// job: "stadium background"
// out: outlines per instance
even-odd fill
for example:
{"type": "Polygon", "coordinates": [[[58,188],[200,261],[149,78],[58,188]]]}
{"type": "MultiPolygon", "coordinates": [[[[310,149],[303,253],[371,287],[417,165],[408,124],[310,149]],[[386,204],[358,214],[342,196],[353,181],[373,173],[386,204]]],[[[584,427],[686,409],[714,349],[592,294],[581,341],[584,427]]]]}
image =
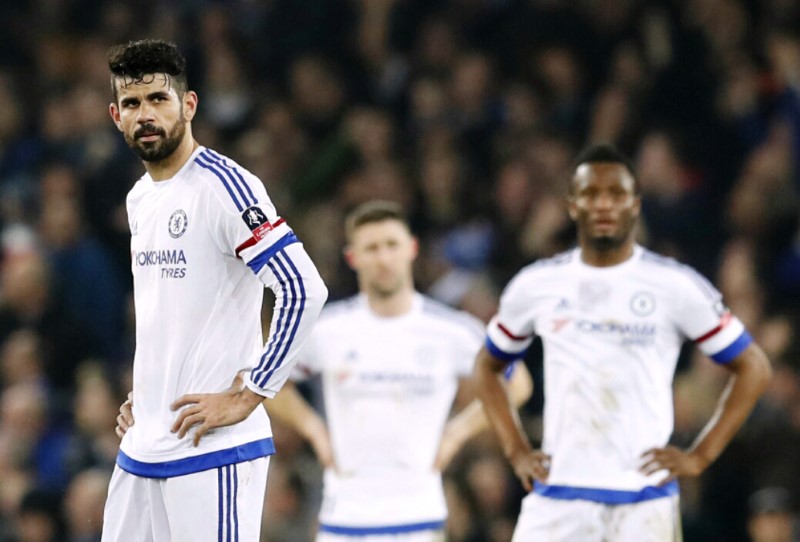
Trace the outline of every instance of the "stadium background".
{"type": "MultiPolygon", "coordinates": [[[[777,375],[760,406],[724,455],[701,479],[682,482],[683,523],[687,541],[746,541],[749,514],[787,507],[774,489],[767,498],[747,500],[757,489],[780,487],[800,496],[800,350],[797,337],[800,294],[800,231],[797,226],[800,179],[800,3],[792,0],[323,0],[205,1],[23,0],[0,5],[0,542],[97,541],[106,486],[117,448],[113,417],[129,386],[133,344],[128,239],[123,197],[142,169],[107,116],[110,95],[105,52],[112,43],[151,36],[175,41],[188,55],[191,87],[199,91],[200,107],[194,126],[198,141],[234,158],[262,178],[274,202],[307,245],[335,299],[353,294],[356,284],[341,258],[343,212],[373,196],[399,201],[407,207],[423,250],[417,267],[418,289],[488,320],[500,289],[520,266],[569,246],[573,236],[562,202],[571,159],[586,142],[614,142],[634,158],[643,187],[643,243],[684,260],[713,280],[770,355],[777,375]]],[[[488,434],[471,443],[446,473],[451,541],[507,541],[523,493],[488,434]]],[[[308,541],[315,521],[321,473],[309,448],[287,429],[275,426],[278,450],[271,467],[263,541],[308,541]]],[[[676,377],[676,444],[688,444],[711,414],[726,373],[687,347],[676,377]]],[[[541,388],[522,416],[533,440],[540,436],[541,388]]],[[[534,348],[527,361],[539,380],[542,369],[534,348]]]]}

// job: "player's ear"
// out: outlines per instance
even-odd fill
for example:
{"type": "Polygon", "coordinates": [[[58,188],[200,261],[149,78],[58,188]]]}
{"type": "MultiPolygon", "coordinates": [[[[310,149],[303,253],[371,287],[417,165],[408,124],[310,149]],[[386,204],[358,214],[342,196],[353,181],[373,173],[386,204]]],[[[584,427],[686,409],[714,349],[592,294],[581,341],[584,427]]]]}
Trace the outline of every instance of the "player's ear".
{"type": "Polygon", "coordinates": [[[570,195],[567,198],[567,205],[568,211],[570,218],[574,221],[578,219],[577,205],[574,197],[570,195]]]}
{"type": "Polygon", "coordinates": [[[109,104],[109,113],[112,119],[119,131],[123,131],[121,123],[120,114],[119,109],[116,103],[113,102],[109,104]]]}
{"type": "Polygon", "coordinates": [[[638,194],[634,196],[635,199],[634,204],[632,210],[632,214],[633,218],[637,218],[640,216],[641,210],[641,198],[638,194]]]}
{"type": "Polygon", "coordinates": [[[416,260],[417,257],[419,253],[419,242],[417,237],[412,235],[411,242],[412,260],[416,260]]]}
{"type": "Polygon", "coordinates": [[[197,107],[199,99],[195,91],[186,91],[183,96],[183,110],[184,118],[187,122],[191,122],[197,111],[197,107]]]}
{"type": "Polygon", "coordinates": [[[343,256],[348,265],[351,269],[355,270],[355,266],[354,255],[351,245],[346,245],[343,250],[343,256]]]}

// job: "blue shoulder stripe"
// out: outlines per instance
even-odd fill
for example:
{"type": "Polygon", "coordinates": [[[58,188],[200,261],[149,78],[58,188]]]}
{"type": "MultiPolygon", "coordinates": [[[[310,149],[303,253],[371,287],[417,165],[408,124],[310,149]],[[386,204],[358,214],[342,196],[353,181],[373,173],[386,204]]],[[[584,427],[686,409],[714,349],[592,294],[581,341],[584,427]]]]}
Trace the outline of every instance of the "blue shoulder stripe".
{"type": "Polygon", "coordinates": [[[223,174],[228,178],[239,194],[244,204],[245,209],[256,203],[254,197],[252,203],[248,200],[247,196],[244,192],[241,185],[237,179],[233,174],[230,167],[225,165],[224,161],[220,158],[214,158],[207,149],[198,156],[205,159],[209,165],[213,166],[218,174],[223,174]]]}
{"type": "Polygon", "coordinates": [[[239,211],[243,213],[244,208],[233,192],[230,185],[222,174],[213,163],[206,163],[207,158],[202,153],[195,158],[196,163],[205,169],[212,172],[222,183],[239,211]]]}
{"type": "Polygon", "coordinates": [[[231,171],[238,179],[245,188],[253,202],[253,204],[257,204],[258,201],[251,188],[242,175],[236,166],[230,165],[225,157],[221,155],[210,149],[207,149],[207,151],[210,155],[218,160],[218,162],[231,171]]]}

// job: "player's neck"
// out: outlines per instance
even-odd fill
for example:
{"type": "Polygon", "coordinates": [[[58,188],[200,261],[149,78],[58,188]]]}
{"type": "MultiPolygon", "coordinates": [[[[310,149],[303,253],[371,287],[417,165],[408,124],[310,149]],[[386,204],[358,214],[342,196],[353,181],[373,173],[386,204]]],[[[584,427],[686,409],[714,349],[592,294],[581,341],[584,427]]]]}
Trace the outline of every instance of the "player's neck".
{"type": "Polygon", "coordinates": [[[401,289],[388,296],[384,296],[369,292],[365,292],[367,301],[370,309],[379,316],[384,317],[394,317],[401,316],[412,310],[415,292],[412,287],[401,289]]]}
{"type": "Polygon", "coordinates": [[[634,248],[634,242],[630,240],[617,247],[607,248],[600,248],[592,246],[592,244],[587,242],[581,243],[581,260],[586,264],[595,267],[611,267],[623,263],[633,256],[634,248]]]}
{"type": "Polygon", "coordinates": [[[156,182],[167,180],[172,178],[186,163],[190,158],[194,151],[199,145],[193,138],[190,131],[187,126],[186,136],[174,152],[164,159],[157,162],[144,162],[145,168],[152,179],[156,182]]]}

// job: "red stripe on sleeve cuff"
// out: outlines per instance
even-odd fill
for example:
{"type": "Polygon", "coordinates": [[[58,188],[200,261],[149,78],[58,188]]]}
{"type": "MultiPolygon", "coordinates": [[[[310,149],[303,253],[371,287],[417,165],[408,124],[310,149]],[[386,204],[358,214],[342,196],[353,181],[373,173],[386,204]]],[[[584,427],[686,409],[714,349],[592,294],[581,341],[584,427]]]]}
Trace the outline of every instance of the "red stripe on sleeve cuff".
{"type": "MultiPolygon", "coordinates": [[[[238,257],[241,251],[251,247],[258,243],[264,236],[259,236],[253,235],[243,243],[235,249],[235,255],[238,257]]],[[[269,224],[269,227],[267,231],[270,231],[284,223],[285,223],[285,219],[281,217],[273,223],[269,224]]]]}
{"type": "Polygon", "coordinates": [[[508,330],[504,325],[498,322],[497,326],[506,336],[515,341],[523,341],[527,339],[529,337],[515,335],[508,330]]]}
{"type": "Polygon", "coordinates": [[[712,337],[722,330],[732,319],[732,315],[730,312],[726,312],[726,313],[722,315],[719,325],[714,328],[696,339],[694,342],[698,344],[712,337]]]}

